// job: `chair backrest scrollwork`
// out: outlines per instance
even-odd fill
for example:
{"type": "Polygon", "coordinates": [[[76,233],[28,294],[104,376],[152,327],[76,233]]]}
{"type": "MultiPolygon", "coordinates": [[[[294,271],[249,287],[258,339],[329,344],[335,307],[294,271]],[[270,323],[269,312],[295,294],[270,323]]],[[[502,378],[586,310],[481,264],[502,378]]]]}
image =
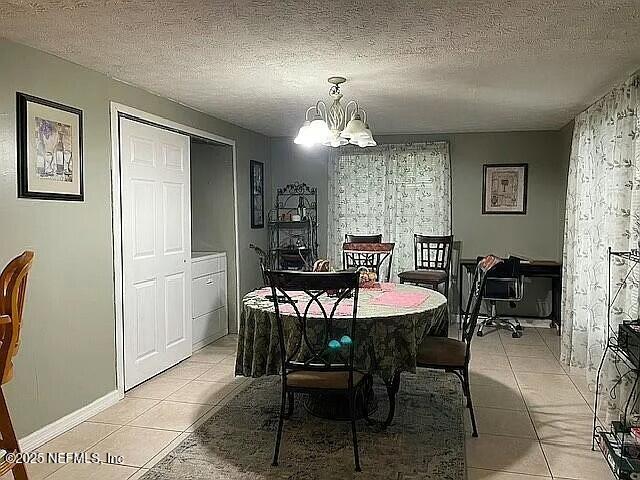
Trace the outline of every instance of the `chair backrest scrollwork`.
{"type": "Polygon", "coordinates": [[[283,376],[285,380],[288,372],[296,370],[347,371],[353,372],[354,333],[357,311],[359,275],[355,272],[300,272],[267,270],[266,275],[271,288],[277,322],[283,376]]]}

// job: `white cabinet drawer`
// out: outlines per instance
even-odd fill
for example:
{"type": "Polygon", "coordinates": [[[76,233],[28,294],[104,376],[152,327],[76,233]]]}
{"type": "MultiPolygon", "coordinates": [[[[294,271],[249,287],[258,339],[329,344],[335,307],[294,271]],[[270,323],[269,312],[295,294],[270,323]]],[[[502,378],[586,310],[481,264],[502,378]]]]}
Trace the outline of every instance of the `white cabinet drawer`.
{"type": "Polygon", "coordinates": [[[225,307],[195,318],[193,320],[193,343],[196,344],[207,339],[213,340],[224,336],[227,332],[227,312],[225,307]]]}
{"type": "Polygon", "coordinates": [[[213,258],[209,258],[202,260],[192,262],[192,278],[195,279],[204,275],[221,272],[226,270],[226,256],[220,256],[213,258]]]}
{"type": "Polygon", "coordinates": [[[195,278],[192,282],[192,314],[194,318],[206,314],[226,305],[226,280],[224,272],[219,272],[195,278]]]}

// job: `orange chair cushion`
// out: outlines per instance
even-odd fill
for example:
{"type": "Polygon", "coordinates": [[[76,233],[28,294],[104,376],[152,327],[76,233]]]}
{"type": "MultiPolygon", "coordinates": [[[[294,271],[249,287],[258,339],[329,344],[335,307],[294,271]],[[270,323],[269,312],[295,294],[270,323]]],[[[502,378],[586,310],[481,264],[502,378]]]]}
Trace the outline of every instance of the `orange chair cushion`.
{"type": "Polygon", "coordinates": [[[417,365],[424,367],[432,366],[441,367],[464,367],[465,363],[466,344],[459,340],[443,337],[426,337],[418,348],[417,359],[417,365]]]}
{"type": "MultiPolygon", "coordinates": [[[[295,388],[322,389],[345,390],[349,388],[348,383],[349,375],[349,371],[293,371],[287,374],[287,386],[295,388]]],[[[353,371],[353,385],[355,386],[362,382],[365,377],[364,373],[353,371]]]]}

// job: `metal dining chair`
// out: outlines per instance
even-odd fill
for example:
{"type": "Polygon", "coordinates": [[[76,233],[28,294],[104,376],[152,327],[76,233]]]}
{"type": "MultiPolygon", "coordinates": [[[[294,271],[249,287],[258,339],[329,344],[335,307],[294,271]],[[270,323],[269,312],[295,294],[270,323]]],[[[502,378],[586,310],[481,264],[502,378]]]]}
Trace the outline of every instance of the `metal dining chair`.
{"type": "Polygon", "coordinates": [[[474,276],[467,304],[466,315],[462,324],[462,340],[443,337],[426,336],[418,348],[417,363],[418,367],[443,370],[454,374],[460,379],[467,402],[467,407],[470,413],[474,438],[478,435],[470,388],[469,365],[471,357],[471,342],[474,336],[487,279],[489,272],[503,261],[497,257],[490,255],[478,262],[474,276]]]}
{"type": "Polygon", "coordinates": [[[265,273],[269,263],[268,254],[264,250],[252,243],[250,243],[249,248],[255,251],[259,259],[259,265],[264,287],[268,286],[268,280],[265,273]]]}
{"type": "Polygon", "coordinates": [[[423,286],[423,284],[435,290],[442,284],[444,284],[444,295],[448,298],[449,281],[452,253],[453,241],[453,235],[443,236],[431,236],[416,234],[414,236],[414,270],[402,272],[398,275],[400,279],[400,283],[409,283],[423,286]]]}
{"type": "Polygon", "coordinates": [[[273,459],[273,465],[277,467],[284,420],[293,414],[295,394],[322,395],[329,393],[346,394],[349,404],[355,466],[355,471],[361,471],[356,431],[356,396],[360,394],[364,398],[365,390],[370,387],[370,376],[354,369],[354,349],[358,339],[354,338],[355,325],[357,312],[359,276],[358,272],[299,272],[266,270],[266,274],[271,288],[276,314],[281,361],[282,393],[278,427],[273,459]],[[335,318],[338,307],[348,299],[353,302],[349,317],[341,316],[338,323],[335,318]],[[301,291],[306,294],[303,301],[298,294],[294,300],[291,295],[301,291]],[[285,305],[291,310],[283,316],[282,310],[285,305]],[[289,411],[285,414],[287,399],[289,403],[289,411]]]}

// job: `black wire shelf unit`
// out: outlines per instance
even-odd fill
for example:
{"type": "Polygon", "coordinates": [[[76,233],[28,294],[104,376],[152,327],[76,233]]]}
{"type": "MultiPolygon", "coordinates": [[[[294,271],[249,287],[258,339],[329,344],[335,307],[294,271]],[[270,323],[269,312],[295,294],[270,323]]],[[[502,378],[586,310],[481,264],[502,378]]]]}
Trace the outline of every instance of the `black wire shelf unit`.
{"type": "MultiPolygon", "coordinates": [[[[624,480],[640,479],[640,453],[632,440],[628,418],[633,413],[638,401],[638,382],[640,378],[639,358],[635,358],[631,355],[625,341],[620,339],[619,333],[612,325],[612,310],[617,308],[616,301],[627,286],[627,281],[640,262],[640,254],[636,252],[622,252],[614,251],[608,248],[607,325],[605,349],[597,372],[593,422],[592,450],[599,448],[603,454],[612,471],[614,478],[624,480]],[[627,376],[632,380],[632,386],[624,403],[624,408],[619,419],[604,427],[605,422],[601,422],[598,413],[598,405],[601,393],[601,376],[605,362],[608,356],[612,356],[615,362],[625,367],[626,373],[620,372],[620,379],[608,394],[613,395],[616,389],[627,376]],[[614,284],[611,277],[612,265],[619,267],[626,266],[626,272],[621,281],[614,284]]],[[[639,319],[631,319],[623,323],[634,325],[640,325],[639,319]]]]}
{"type": "Polygon", "coordinates": [[[296,182],[277,189],[275,207],[269,212],[269,268],[284,270],[311,270],[318,255],[317,228],[317,210],[318,206],[317,195],[317,188],[306,184],[296,182]]]}

